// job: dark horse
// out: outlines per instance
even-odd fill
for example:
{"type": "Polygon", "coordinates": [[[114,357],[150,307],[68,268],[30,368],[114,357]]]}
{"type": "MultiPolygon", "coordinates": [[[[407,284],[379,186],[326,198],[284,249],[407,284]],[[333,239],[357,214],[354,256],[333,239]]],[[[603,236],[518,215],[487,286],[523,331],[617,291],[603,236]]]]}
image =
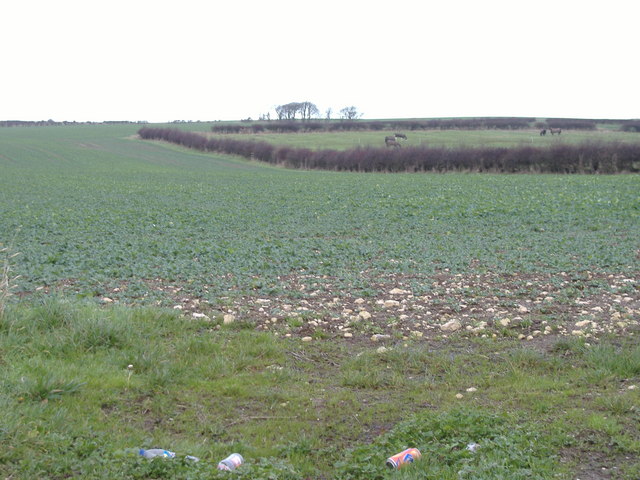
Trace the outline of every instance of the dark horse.
{"type": "Polygon", "coordinates": [[[396,139],[401,139],[406,140],[407,138],[405,134],[401,133],[395,133],[394,135],[396,139]]]}
{"type": "Polygon", "coordinates": [[[556,134],[560,135],[561,133],[561,129],[559,128],[550,128],[549,130],[552,135],[556,134]]]}
{"type": "Polygon", "coordinates": [[[547,129],[542,129],[540,132],[540,136],[545,136],[547,132],[547,129]]]}
{"type": "Polygon", "coordinates": [[[400,143],[397,141],[396,140],[394,136],[388,136],[386,137],[385,138],[385,145],[388,147],[392,146],[393,147],[401,147],[400,143]]]}

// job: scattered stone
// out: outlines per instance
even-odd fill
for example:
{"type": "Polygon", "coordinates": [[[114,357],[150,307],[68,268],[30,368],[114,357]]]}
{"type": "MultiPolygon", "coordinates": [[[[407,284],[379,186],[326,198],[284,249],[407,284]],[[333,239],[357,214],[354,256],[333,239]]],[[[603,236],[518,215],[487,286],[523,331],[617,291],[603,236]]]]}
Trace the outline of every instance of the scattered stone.
{"type": "Polygon", "coordinates": [[[400,302],[395,300],[385,300],[383,306],[384,304],[384,308],[391,308],[396,307],[400,305],[400,302]]]}
{"type": "Polygon", "coordinates": [[[477,390],[477,388],[475,387],[471,387],[466,389],[467,392],[476,392],[477,390]]]}
{"type": "Polygon", "coordinates": [[[458,399],[462,399],[463,398],[463,394],[459,393],[454,396],[458,399]]]}
{"type": "Polygon", "coordinates": [[[410,293],[411,292],[401,289],[397,288],[393,288],[389,293],[389,294],[394,295],[402,295],[410,293]]]}
{"type": "Polygon", "coordinates": [[[512,321],[508,318],[504,318],[499,320],[499,324],[504,327],[507,327],[511,322],[512,321]]]}
{"type": "Polygon", "coordinates": [[[354,335],[350,332],[347,332],[343,334],[344,338],[352,338],[353,336],[354,335]]]}
{"type": "Polygon", "coordinates": [[[208,319],[207,315],[203,314],[204,313],[193,312],[192,315],[193,318],[200,319],[208,319]]]}
{"type": "Polygon", "coordinates": [[[112,303],[114,300],[108,297],[103,297],[102,300],[103,303],[112,303]]]}
{"type": "Polygon", "coordinates": [[[372,335],[371,339],[373,342],[377,342],[383,340],[390,339],[391,337],[390,335],[384,334],[376,334],[372,335]]]}
{"type": "Polygon", "coordinates": [[[458,330],[463,327],[459,320],[455,319],[453,319],[440,326],[440,327],[442,331],[453,332],[458,330]]]}
{"type": "Polygon", "coordinates": [[[312,341],[312,337],[308,336],[306,336],[302,338],[302,341],[305,342],[310,342],[312,341]]]}
{"type": "Polygon", "coordinates": [[[360,311],[358,315],[361,319],[366,320],[371,318],[373,316],[368,311],[364,310],[362,311],[360,311]]]}
{"type": "Polygon", "coordinates": [[[521,313],[528,313],[529,311],[529,309],[527,307],[520,305],[518,307],[518,312],[521,313]]]}
{"type": "Polygon", "coordinates": [[[591,321],[589,320],[583,320],[575,323],[575,326],[579,328],[583,328],[591,324],[591,321]]]}
{"type": "Polygon", "coordinates": [[[382,354],[389,350],[386,347],[382,346],[375,351],[379,354],[382,354]]]}
{"type": "Polygon", "coordinates": [[[361,304],[365,303],[365,300],[363,298],[359,298],[354,301],[355,304],[361,304]]]}
{"type": "Polygon", "coordinates": [[[235,322],[235,316],[231,314],[225,314],[223,317],[223,322],[225,325],[230,324],[235,322]]]}

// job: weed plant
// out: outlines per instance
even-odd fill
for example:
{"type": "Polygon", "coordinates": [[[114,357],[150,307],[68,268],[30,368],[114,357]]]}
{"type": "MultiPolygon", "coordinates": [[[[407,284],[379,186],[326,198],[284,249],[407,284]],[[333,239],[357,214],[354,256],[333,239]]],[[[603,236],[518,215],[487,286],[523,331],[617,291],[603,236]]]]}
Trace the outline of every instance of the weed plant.
{"type": "Polygon", "coordinates": [[[2,256],[2,263],[0,269],[0,322],[4,315],[7,304],[14,288],[15,288],[15,283],[19,277],[12,274],[13,262],[14,258],[19,255],[19,252],[12,252],[11,247],[2,247],[0,250],[0,256],[2,256]]]}

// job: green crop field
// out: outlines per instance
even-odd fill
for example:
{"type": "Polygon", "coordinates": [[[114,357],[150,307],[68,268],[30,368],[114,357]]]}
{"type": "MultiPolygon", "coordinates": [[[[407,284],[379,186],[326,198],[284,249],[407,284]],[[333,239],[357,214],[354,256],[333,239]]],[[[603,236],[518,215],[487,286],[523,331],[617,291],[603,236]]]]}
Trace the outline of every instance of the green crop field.
{"type": "Polygon", "coordinates": [[[357,289],[367,285],[368,278],[398,272],[421,276],[447,268],[455,272],[550,272],[566,270],[636,271],[640,180],[637,175],[606,176],[396,175],[340,174],[328,172],[289,171],[211,155],[205,155],[135,140],[133,127],[87,127],[4,129],[3,136],[1,200],[3,243],[13,241],[22,254],[18,259],[21,292],[28,293],[40,288],[67,290],[83,295],[104,295],[120,285],[122,298],[131,302],[146,292],[143,283],[156,280],[182,283],[186,289],[203,294],[205,286],[213,299],[230,289],[283,293],[283,279],[292,275],[326,276],[343,287],[357,289]]]}
{"type": "MultiPolygon", "coordinates": [[[[237,450],[248,460],[234,475],[238,478],[362,479],[393,478],[469,479],[638,478],[640,451],[640,175],[369,174],[287,170],[218,154],[206,154],[136,138],[137,125],[79,125],[75,126],[0,128],[0,245],[3,265],[0,297],[0,405],[7,414],[0,418],[0,477],[9,478],[217,478],[216,461],[237,450]],[[411,445],[422,449],[424,460],[397,472],[384,470],[385,458],[411,445]],[[148,460],[136,457],[136,448],[156,446],[200,457],[201,462],[148,460]],[[464,448],[473,441],[481,445],[476,453],[464,448]]],[[[407,144],[516,146],[601,138],[607,141],[640,142],[638,134],[607,131],[562,133],[562,137],[540,137],[534,131],[409,131],[407,144]]],[[[385,132],[255,135],[261,139],[308,148],[342,148],[376,144],[385,132]]],[[[207,133],[209,124],[185,124],[178,127],[207,133]]]]}

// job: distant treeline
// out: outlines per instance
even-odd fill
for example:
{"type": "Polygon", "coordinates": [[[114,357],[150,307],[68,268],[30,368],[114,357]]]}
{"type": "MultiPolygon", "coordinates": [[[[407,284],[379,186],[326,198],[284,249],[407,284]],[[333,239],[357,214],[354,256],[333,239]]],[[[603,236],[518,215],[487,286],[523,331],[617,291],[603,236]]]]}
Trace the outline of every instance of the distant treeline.
{"type": "Polygon", "coordinates": [[[462,171],[516,173],[619,173],[640,171],[640,145],[615,143],[586,143],[578,145],[557,144],[546,148],[527,147],[507,148],[484,147],[480,148],[434,148],[426,146],[399,148],[358,148],[344,151],[330,150],[314,150],[275,145],[261,141],[248,141],[218,137],[209,139],[201,134],[168,128],[145,128],[139,130],[140,137],[144,139],[162,140],[202,151],[239,155],[244,157],[290,168],[313,169],[360,172],[435,172],[462,171]]]}
{"type": "Polygon", "coordinates": [[[0,127],[22,127],[45,126],[56,126],[79,125],[99,125],[106,124],[104,125],[123,124],[147,124],[147,121],[115,121],[93,122],[59,121],[50,120],[34,121],[5,120],[0,122],[0,127]]]}

